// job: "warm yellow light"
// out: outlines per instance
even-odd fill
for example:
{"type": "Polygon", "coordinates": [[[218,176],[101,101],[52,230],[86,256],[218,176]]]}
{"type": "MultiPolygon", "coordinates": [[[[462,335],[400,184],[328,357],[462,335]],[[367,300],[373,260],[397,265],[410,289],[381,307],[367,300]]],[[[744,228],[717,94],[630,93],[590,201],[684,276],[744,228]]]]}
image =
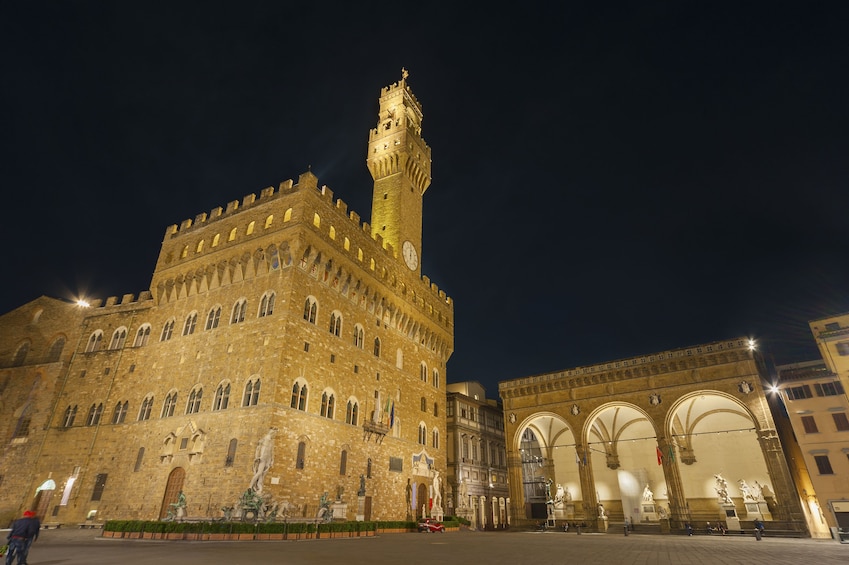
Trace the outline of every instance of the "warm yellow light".
{"type": "Polygon", "coordinates": [[[84,308],[88,308],[90,305],[87,301],[81,298],[79,299],[78,299],[76,303],[78,307],[84,308]]]}
{"type": "Polygon", "coordinates": [[[748,343],[748,347],[750,351],[752,351],[756,349],[756,343],[754,339],[749,339],[748,343]]]}

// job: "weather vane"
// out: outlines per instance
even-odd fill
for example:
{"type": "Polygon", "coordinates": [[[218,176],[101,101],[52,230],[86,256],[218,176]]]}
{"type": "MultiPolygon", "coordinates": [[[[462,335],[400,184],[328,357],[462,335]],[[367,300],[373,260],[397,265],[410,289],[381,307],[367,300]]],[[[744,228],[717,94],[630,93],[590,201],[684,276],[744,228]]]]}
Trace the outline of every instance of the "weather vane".
{"type": "Polygon", "coordinates": [[[402,66],[402,80],[406,80],[406,79],[409,75],[409,74],[405,67],[404,69],[402,66]]]}

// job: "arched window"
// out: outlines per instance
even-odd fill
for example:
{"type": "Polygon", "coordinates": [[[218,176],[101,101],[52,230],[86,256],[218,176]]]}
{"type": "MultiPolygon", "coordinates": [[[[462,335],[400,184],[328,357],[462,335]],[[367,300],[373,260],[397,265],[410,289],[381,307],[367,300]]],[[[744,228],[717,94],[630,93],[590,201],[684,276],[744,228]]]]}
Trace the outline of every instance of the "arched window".
{"type": "Polygon", "coordinates": [[[237,233],[237,228],[233,228],[229,233],[228,237],[228,241],[232,241],[235,240],[237,233]]]}
{"type": "Polygon", "coordinates": [[[308,297],[305,302],[304,311],[304,320],[309,322],[315,324],[317,315],[317,301],[312,297],[308,297]]]}
{"type": "Polygon", "coordinates": [[[173,416],[177,400],[177,392],[175,391],[168,394],[166,397],[161,414],[161,418],[173,416]]]}
{"type": "Polygon", "coordinates": [[[377,336],[374,341],[374,354],[376,357],[380,357],[380,352],[381,344],[380,340],[377,336]]]}
{"type": "Polygon", "coordinates": [[[50,348],[46,361],[49,363],[55,362],[60,360],[60,357],[65,344],[65,337],[58,337],[53,343],[50,348]]]}
{"type": "Polygon", "coordinates": [[[226,384],[222,383],[217,388],[213,405],[213,411],[223,410],[227,409],[229,401],[229,397],[231,388],[229,383],[226,384]]]}
{"type": "Polygon", "coordinates": [[[127,328],[119,328],[112,333],[112,339],[109,343],[109,349],[122,349],[127,341],[127,328]]]}
{"type": "Polygon", "coordinates": [[[425,397],[421,397],[420,402],[420,410],[423,412],[427,411],[427,402],[425,397]]]}
{"type": "Polygon", "coordinates": [[[188,402],[186,408],[186,414],[191,414],[199,412],[203,393],[202,387],[197,387],[191,391],[188,402]]]}
{"type": "Polygon", "coordinates": [[[216,247],[219,245],[220,239],[220,234],[216,234],[213,238],[212,243],[212,247],[216,247]]]}
{"type": "Polygon", "coordinates": [[[144,324],[138,328],[133,345],[135,347],[141,347],[147,345],[150,336],[151,330],[150,324],[144,324]]]}
{"type": "Polygon", "coordinates": [[[148,396],[142,402],[138,418],[139,421],[144,421],[149,420],[154,400],[154,396],[148,396]]]}
{"type": "Polygon", "coordinates": [[[263,317],[272,315],[274,307],[275,298],[276,294],[272,291],[268,291],[264,293],[261,299],[259,311],[258,316],[263,317]]]}
{"type": "Polygon", "coordinates": [[[316,213],[314,213],[313,221],[313,225],[316,227],[320,227],[321,223],[321,221],[320,216],[316,213]]]}
{"type": "Polygon", "coordinates": [[[358,348],[362,349],[364,345],[364,331],[362,326],[358,324],[354,327],[353,336],[353,344],[358,348]]]}
{"type": "Polygon", "coordinates": [[[260,391],[260,379],[256,378],[255,380],[249,380],[245,388],[245,392],[243,402],[243,406],[253,406],[257,405],[260,391]]]}
{"type": "Polygon", "coordinates": [[[439,449],[439,433],[437,429],[433,429],[432,432],[432,447],[435,449],[439,449]]]}
{"type": "Polygon", "coordinates": [[[29,352],[30,348],[30,344],[28,341],[21,344],[18,348],[13,359],[12,364],[13,367],[19,367],[23,365],[29,352]]]}
{"type": "Polygon", "coordinates": [[[269,215],[266,219],[264,224],[264,228],[267,229],[272,226],[274,217],[273,215],[269,215]]]}
{"type": "MultiPolygon", "coordinates": [[[[87,343],[85,351],[86,353],[91,352],[95,352],[99,350],[101,346],[103,337],[103,333],[101,330],[97,330],[92,333],[87,343]]],[[[28,343],[27,346],[28,351],[28,343]]]]}
{"type": "Polygon", "coordinates": [[[283,222],[287,222],[291,220],[292,214],[292,208],[288,208],[284,213],[284,215],[283,222]]]}
{"type": "Polygon", "coordinates": [[[347,404],[346,411],[346,423],[350,424],[355,426],[358,425],[358,404],[354,401],[349,400],[347,404]]]}
{"type": "Polygon", "coordinates": [[[128,401],[125,401],[122,403],[119,401],[116,405],[113,413],[112,424],[120,424],[124,422],[126,415],[128,411],[128,401]]]}
{"type": "Polygon", "coordinates": [[[341,333],[342,319],[342,313],[334,312],[331,313],[329,330],[331,334],[339,337],[341,333]]]}
{"type": "Polygon", "coordinates": [[[191,312],[187,317],[185,321],[182,335],[185,336],[193,334],[196,328],[197,318],[197,312],[191,312]]]}
{"type": "Polygon", "coordinates": [[[335,397],[332,393],[324,392],[322,393],[321,408],[320,415],[333,420],[334,413],[335,401],[335,397]]]}
{"type": "Polygon", "coordinates": [[[433,406],[433,410],[434,416],[439,416],[439,406],[438,402],[434,402],[433,406]]]}
{"type": "Polygon", "coordinates": [[[15,438],[21,438],[28,437],[31,424],[32,411],[31,404],[28,403],[20,409],[16,415],[17,419],[14,431],[12,437],[15,438]]]}
{"type": "Polygon", "coordinates": [[[77,405],[68,406],[64,414],[63,423],[63,427],[69,428],[73,426],[77,410],[77,405]]]}
{"type": "Polygon", "coordinates": [[[222,309],[219,305],[209,310],[205,326],[205,330],[209,330],[217,328],[219,326],[222,309]]]}
{"type": "Polygon", "coordinates": [[[163,342],[170,340],[172,336],[175,324],[175,320],[172,319],[165,323],[161,334],[160,341],[163,342]]]}
{"type": "Polygon", "coordinates": [[[103,407],[102,403],[98,404],[92,404],[89,411],[86,423],[87,426],[94,426],[99,424],[100,418],[102,413],[103,407]]]}
{"type": "Polygon", "coordinates": [[[304,411],[306,410],[307,392],[307,385],[296,382],[293,386],[292,395],[290,406],[292,408],[304,411]]]}
{"type": "Polygon", "coordinates": [[[440,375],[438,371],[439,370],[434,369],[432,375],[432,384],[435,388],[439,389],[441,385],[440,380],[440,375]]]}
{"type": "Polygon", "coordinates": [[[427,439],[427,429],[425,423],[420,423],[418,431],[418,443],[422,445],[426,445],[427,439]]]}
{"type": "Polygon", "coordinates": [[[247,300],[243,298],[235,302],[232,312],[230,323],[233,324],[240,323],[245,320],[245,316],[247,305],[247,300]]]}
{"type": "Polygon", "coordinates": [[[347,450],[342,449],[340,456],[340,468],[339,475],[346,475],[347,463],[347,450]]]}
{"type": "Polygon", "coordinates": [[[246,235],[250,235],[253,233],[255,226],[255,221],[251,221],[247,226],[246,235]]]}
{"type": "Polygon", "coordinates": [[[423,362],[422,361],[420,368],[420,380],[424,382],[428,382],[428,372],[427,365],[423,362]]]}

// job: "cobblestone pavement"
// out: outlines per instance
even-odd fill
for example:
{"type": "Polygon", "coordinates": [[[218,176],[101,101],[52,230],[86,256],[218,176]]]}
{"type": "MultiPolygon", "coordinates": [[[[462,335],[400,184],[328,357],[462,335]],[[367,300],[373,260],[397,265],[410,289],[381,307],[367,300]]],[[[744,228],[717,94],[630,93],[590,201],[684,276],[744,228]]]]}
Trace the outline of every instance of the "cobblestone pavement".
{"type": "Polygon", "coordinates": [[[215,542],[103,539],[99,530],[60,529],[43,531],[30,552],[29,565],[147,565],[254,565],[266,563],[284,563],[288,565],[358,565],[419,565],[476,563],[521,565],[612,564],[736,565],[741,564],[786,565],[849,563],[849,545],[830,540],[753,538],[748,536],[705,536],[584,534],[518,531],[387,534],[369,538],[328,539],[324,540],[215,542]]]}

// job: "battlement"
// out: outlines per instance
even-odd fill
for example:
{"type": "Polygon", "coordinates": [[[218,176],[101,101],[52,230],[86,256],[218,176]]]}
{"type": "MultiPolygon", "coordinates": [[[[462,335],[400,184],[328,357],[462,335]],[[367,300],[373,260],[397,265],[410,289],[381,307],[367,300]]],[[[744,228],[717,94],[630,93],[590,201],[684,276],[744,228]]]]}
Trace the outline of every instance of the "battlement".
{"type": "Polygon", "coordinates": [[[401,80],[381,89],[381,98],[400,90],[403,91],[416,106],[419,111],[422,111],[422,106],[406,83],[406,79],[402,78],[401,80]]]}
{"type": "Polygon", "coordinates": [[[109,296],[104,300],[99,298],[90,300],[87,307],[92,310],[100,308],[108,308],[118,306],[137,306],[152,300],[152,293],[148,289],[139,293],[138,298],[133,294],[124,294],[120,299],[116,296],[109,296]]]}
{"type": "MultiPolygon", "coordinates": [[[[325,184],[319,188],[318,179],[310,170],[299,176],[297,183],[290,179],[281,182],[277,188],[270,186],[261,190],[258,197],[254,192],[244,196],[241,201],[235,200],[227,203],[226,208],[216,207],[208,213],[200,213],[193,219],[185,219],[178,225],[174,224],[166,228],[165,239],[172,239],[190,236],[196,231],[216,221],[242,213],[273,200],[302,191],[311,191],[318,196],[320,200],[326,203],[336,216],[330,221],[337,224],[337,230],[344,221],[357,230],[361,230],[369,239],[373,240],[382,251],[386,259],[397,261],[396,250],[378,234],[372,234],[371,226],[368,222],[364,222],[356,212],[348,210],[348,205],[341,199],[334,199],[334,192],[325,184]]],[[[453,301],[434,283],[425,275],[420,278],[426,287],[443,302],[450,305],[453,301]]]]}

